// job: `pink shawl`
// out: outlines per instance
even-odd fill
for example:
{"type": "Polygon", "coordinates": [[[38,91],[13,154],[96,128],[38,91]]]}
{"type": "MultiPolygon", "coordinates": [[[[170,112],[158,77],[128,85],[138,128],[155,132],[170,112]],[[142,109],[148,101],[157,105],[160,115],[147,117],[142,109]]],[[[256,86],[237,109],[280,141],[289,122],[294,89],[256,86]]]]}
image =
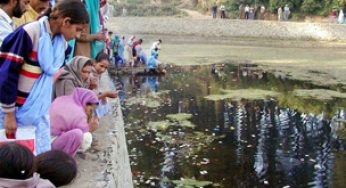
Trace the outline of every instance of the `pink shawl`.
{"type": "Polygon", "coordinates": [[[62,133],[75,129],[80,129],[84,132],[89,132],[89,126],[87,120],[87,116],[84,109],[87,103],[98,103],[98,99],[96,95],[93,91],[87,89],[81,88],[75,88],[72,94],[67,96],[62,96],[55,99],[51,105],[49,112],[50,113],[51,129],[51,136],[58,136],[62,133]]]}

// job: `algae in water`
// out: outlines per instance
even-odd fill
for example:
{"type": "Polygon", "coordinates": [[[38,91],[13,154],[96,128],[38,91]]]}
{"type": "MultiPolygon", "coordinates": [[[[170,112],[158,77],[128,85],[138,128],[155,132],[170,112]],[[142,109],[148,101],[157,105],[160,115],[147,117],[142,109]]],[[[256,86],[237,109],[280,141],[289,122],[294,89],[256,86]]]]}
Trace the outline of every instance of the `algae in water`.
{"type": "Polygon", "coordinates": [[[238,90],[222,90],[220,91],[224,94],[218,94],[206,96],[205,99],[215,101],[229,99],[235,100],[246,99],[254,100],[259,99],[265,99],[271,97],[275,97],[279,96],[279,93],[274,91],[265,90],[257,89],[240,89],[238,90]]]}
{"type": "Polygon", "coordinates": [[[181,121],[189,119],[192,117],[192,114],[183,113],[179,113],[177,114],[172,114],[166,115],[166,118],[170,119],[172,121],[181,121]]]}
{"type": "Polygon", "coordinates": [[[295,96],[309,99],[326,100],[331,100],[335,98],[346,98],[346,93],[343,93],[332,90],[324,89],[310,89],[312,90],[304,89],[296,89],[298,90],[294,90],[293,93],[295,96]]]}
{"type": "Polygon", "coordinates": [[[204,187],[210,185],[214,184],[212,183],[214,182],[206,181],[200,181],[193,179],[182,179],[180,180],[172,180],[173,183],[178,185],[179,188],[179,186],[188,187],[204,187]]]}

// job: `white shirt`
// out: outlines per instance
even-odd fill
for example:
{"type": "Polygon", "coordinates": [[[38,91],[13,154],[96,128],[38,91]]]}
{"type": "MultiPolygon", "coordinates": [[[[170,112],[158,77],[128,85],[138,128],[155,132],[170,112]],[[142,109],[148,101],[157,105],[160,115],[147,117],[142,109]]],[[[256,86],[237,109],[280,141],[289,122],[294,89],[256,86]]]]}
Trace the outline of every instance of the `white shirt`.
{"type": "Polygon", "coordinates": [[[154,50],[156,48],[160,49],[160,43],[161,42],[157,41],[153,43],[151,48],[149,49],[154,50]]]}
{"type": "Polygon", "coordinates": [[[225,6],[223,5],[221,5],[220,10],[223,11],[225,10],[225,6]]]}
{"type": "Polygon", "coordinates": [[[249,12],[250,11],[250,7],[248,6],[246,6],[244,10],[246,11],[244,12],[249,12]]]}
{"type": "Polygon", "coordinates": [[[4,40],[10,33],[14,31],[15,27],[15,25],[11,18],[7,15],[7,13],[0,8],[0,46],[1,46],[4,40]]]}

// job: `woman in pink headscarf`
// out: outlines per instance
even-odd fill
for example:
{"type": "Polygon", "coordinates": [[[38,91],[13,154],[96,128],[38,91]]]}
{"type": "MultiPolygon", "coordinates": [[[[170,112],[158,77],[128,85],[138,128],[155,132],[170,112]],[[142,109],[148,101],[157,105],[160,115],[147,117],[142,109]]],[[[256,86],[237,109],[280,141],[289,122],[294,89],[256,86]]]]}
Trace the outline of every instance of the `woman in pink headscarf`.
{"type": "Polygon", "coordinates": [[[92,140],[92,136],[90,132],[95,131],[98,126],[99,122],[98,118],[94,116],[94,112],[97,106],[98,102],[98,98],[94,92],[90,90],[82,88],[75,88],[72,94],[67,96],[62,96],[55,99],[51,105],[49,112],[50,113],[51,129],[52,145],[52,149],[56,149],[61,150],[74,157],[78,149],[85,150],[89,148],[91,144],[92,140]]]}

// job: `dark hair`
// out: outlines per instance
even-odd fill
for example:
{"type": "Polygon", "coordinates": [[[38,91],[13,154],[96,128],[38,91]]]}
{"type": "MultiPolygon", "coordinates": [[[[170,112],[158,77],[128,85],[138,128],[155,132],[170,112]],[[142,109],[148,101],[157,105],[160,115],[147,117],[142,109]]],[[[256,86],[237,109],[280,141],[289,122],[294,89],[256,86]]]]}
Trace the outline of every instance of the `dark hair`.
{"type": "Polygon", "coordinates": [[[77,174],[77,165],[74,159],[70,156],[62,151],[58,150],[52,150],[47,152],[46,152],[39,155],[35,157],[35,163],[37,167],[37,173],[39,173],[41,178],[46,179],[47,179],[57,187],[69,184],[70,183],[74,180],[77,174]]]}
{"type": "Polygon", "coordinates": [[[23,180],[33,177],[32,176],[35,171],[34,156],[32,152],[26,147],[16,143],[12,142],[0,145],[0,178],[23,180]]]}
{"type": "Polygon", "coordinates": [[[161,39],[157,40],[161,43],[162,43],[162,40],[161,39]]]}
{"type": "Polygon", "coordinates": [[[92,65],[92,60],[87,60],[83,67],[83,68],[87,66],[92,66],[93,64],[92,65]]]}
{"type": "Polygon", "coordinates": [[[111,31],[108,32],[109,36],[110,35],[114,33],[111,31]]]}
{"type": "Polygon", "coordinates": [[[101,62],[99,61],[105,60],[110,61],[109,58],[108,54],[104,53],[106,52],[100,51],[95,58],[96,63],[97,62],[101,62]]]}
{"type": "Polygon", "coordinates": [[[71,18],[70,23],[73,24],[85,24],[89,23],[89,15],[86,9],[84,4],[79,0],[61,0],[52,8],[47,9],[43,15],[43,16],[47,16],[51,19],[57,19],[60,17],[69,17],[71,18]]]}
{"type": "Polygon", "coordinates": [[[144,41],[141,39],[139,39],[139,42],[142,43],[144,41]]]}
{"type": "Polygon", "coordinates": [[[10,0],[0,0],[0,4],[8,4],[10,0]]]}

